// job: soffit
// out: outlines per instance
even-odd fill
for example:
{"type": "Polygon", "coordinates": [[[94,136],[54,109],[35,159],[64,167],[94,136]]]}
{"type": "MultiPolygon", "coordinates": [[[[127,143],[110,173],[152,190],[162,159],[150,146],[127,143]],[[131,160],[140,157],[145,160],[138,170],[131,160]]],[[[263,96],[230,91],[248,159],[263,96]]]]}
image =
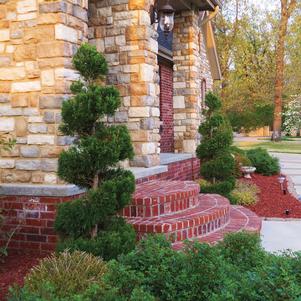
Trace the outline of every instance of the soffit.
{"type": "MultiPolygon", "coordinates": [[[[215,6],[221,6],[221,4],[220,0],[171,0],[173,1],[169,1],[169,2],[173,7],[176,11],[190,10],[194,9],[198,9],[202,11],[213,11],[215,6]]],[[[159,8],[163,6],[168,1],[164,0],[158,0],[158,6],[159,8]]]]}

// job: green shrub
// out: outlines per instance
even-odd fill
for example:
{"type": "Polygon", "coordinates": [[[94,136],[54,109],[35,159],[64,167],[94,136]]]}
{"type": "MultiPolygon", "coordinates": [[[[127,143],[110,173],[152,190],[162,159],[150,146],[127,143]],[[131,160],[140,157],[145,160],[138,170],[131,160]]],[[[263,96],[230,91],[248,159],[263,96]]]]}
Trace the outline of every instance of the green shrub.
{"type": "Polygon", "coordinates": [[[219,190],[224,195],[231,191],[231,187],[229,179],[234,175],[235,163],[234,159],[230,151],[230,147],[233,141],[233,136],[232,129],[227,119],[220,113],[221,103],[220,99],[211,92],[206,95],[205,103],[206,107],[204,114],[206,118],[199,128],[199,132],[202,136],[201,144],[197,148],[197,155],[201,162],[201,175],[213,185],[210,188],[207,192],[211,191],[214,193],[220,193],[219,190]]]}
{"type": "MultiPolygon", "coordinates": [[[[301,300],[301,275],[301,255],[288,253],[277,255],[265,252],[261,246],[259,235],[242,232],[226,235],[223,241],[215,245],[201,244],[197,242],[187,242],[183,252],[179,252],[172,249],[170,242],[161,236],[150,236],[138,243],[135,249],[127,254],[120,256],[118,260],[112,260],[104,266],[100,265],[100,274],[97,281],[90,285],[87,280],[92,275],[84,276],[83,283],[79,283],[80,292],[77,287],[68,285],[70,279],[81,279],[82,275],[88,275],[83,266],[71,276],[64,270],[61,275],[55,270],[56,279],[60,279],[55,286],[52,282],[52,269],[46,269],[41,275],[36,277],[34,289],[27,285],[23,289],[17,288],[11,290],[9,301],[156,301],[254,301],[266,301],[301,300]],[[66,279],[68,294],[66,292],[61,298],[57,292],[64,291],[66,279]],[[105,267],[105,274],[101,273],[105,267]]],[[[59,265],[64,269],[65,265],[59,265]]]]}
{"type": "Polygon", "coordinates": [[[256,167],[256,172],[267,176],[276,174],[280,172],[280,167],[278,158],[274,158],[268,154],[267,150],[260,148],[256,148],[247,151],[247,156],[251,162],[252,166],[256,167]]]}
{"type": "Polygon", "coordinates": [[[235,169],[234,174],[236,178],[240,178],[242,175],[241,167],[244,166],[251,166],[252,164],[248,157],[247,156],[244,150],[242,150],[236,147],[231,147],[231,154],[233,154],[235,162],[235,169]]]}
{"type": "Polygon", "coordinates": [[[95,47],[84,43],[78,50],[73,59],[73,65],[80,74],[82,79],[71,84],[72,97],[64,101],[62,108],[62,123],[59,128],[63,134],[76,137],[75,144],[61,153],[58,166],[58,175],[65,181],[87,189],[86,195],[82,198],[59,205],[55,222],[55,228],[61,239],[58,249],[68,248],[88,251],[108,259],[115,257],[133,248],[135,243],[135,234],[134,229],[116,217],[121,209],[130,203],[132,194],[135,190],[135,179],[132,173],[119,168],[119,162],[133,157],[133,148],[128,130],[125,126],[109,124],[105,122],[108,116],[114,115],[121,104],[119,92],[115,87],[103,85],[108,69],[107,64],[102,54],[98,53],[95,47]]]}
{"type": "Polygon", "coordinates": [[[234,159],[230,153],[223,153],[215,158],[214,160],[210,160],[205,162],[201,164],[201,175],[206,179],[214,179],[217,181],[222,181],[229,178],[229,177],[233,176],[233,172],[235,165],[234,159]]]}
{"type": "Polygon", "coordinates": [[[230,192],[234,189],[235,185],[235,179],[232,177],[230,177],[227,181],[219,182],[217,182],[213,184],[205,180],[201,180],[200,183],[200,188],[202,193],[215,194],[219,194],[226,197],[229,197],[230,192]]]}
{"type": "Polygon", "coordinates": [[[133,291],[139,287],[159,301],[208,301],[222,301],[226,300],[245,301],[269,301],[298,300],[301,296],[301,289],[297,274],[301,269],[292,270],[300,265],[301,259],[295,256],[277,256],[265,252],[261,247],[259,235],[241,232],[225,236],[224,241],[214,246],[196,243],[189,243],[184,251],[180,253],[172,250],[169,243],[161,237],[151,237],[140,242],[134,251],[121,257],[118,262],[114,261],[109,264],[109,270],[105,277],[105,281],[108,287],[115,288],[115,300],[124,300],[119,298],[123,296],[125,300],[129,300],[133,291]]]}
{"type": "Polygon", "coordinates": [[[18,286],[14,286],[10,288],[9,293],[7,299],[9,301],[93,301],[109,301],[102,298],[104,289],[96,285],[88,285],[84,291],[85,292],[70,294],[69,296],[65,297],[58,296],[56,290],[49,284],[42,281],[40,287],[39,292],[32,291],[26,286],[22,288],[18,286]]]}
{"type": "Polygon", "coordinates": [[[109,260],[118,257],[118,255],[126,253],[132,250],[135,246],[136,233],[133,230],[132,226],[128,224],[121,218],[114,217],[109,219],[106,224],[102,226],[103,230],[98,232],[97,236],[94,238],[85,237],[71,238],[58,242],[57,247],[58,253],[67,249],[71,251],[77,250],[81,250],[87,252],[96,256],[99,256],[105,260],[109,260]]]}
{"type": "Polygon", "coordinates": [[[258,187],[254,184],[241,181],[236,181],[236,184],[234,189],[231,193],[231,199],[234,203],[245,206],[254,205],[258,200],[258,196],[256,195],[260,192],[258,187]]]}
{"type": "Polygon", "coordinates": [[[87,253],[76,251],[72,253],[68,252],[61,253],[58,255],[52,255],[52,256],[42,260],[37,266],[33,268],[25,278],[25,287],[30,291],[39,295],[43,295],[43,286],[40,284],[48,284],[55,292],[56,296],[64,298],[78,294],[84,293],[88,287],[92,285],[103,286],[103,281],[102,279],[107,270],[106,264],[99,258],[87,253]]]}

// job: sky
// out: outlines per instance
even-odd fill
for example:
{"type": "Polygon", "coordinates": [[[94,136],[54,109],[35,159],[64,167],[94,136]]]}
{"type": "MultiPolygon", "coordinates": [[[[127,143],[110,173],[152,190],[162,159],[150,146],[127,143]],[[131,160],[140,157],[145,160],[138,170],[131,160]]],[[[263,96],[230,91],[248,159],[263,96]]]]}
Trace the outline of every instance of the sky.
{"type": "Polygon", "coordinates": [[[274,9],[278,6],[279,6],[280,2],[280,0],[246,0],[249,1],[262,8],[263,9],[273,10],[274,9]]]}

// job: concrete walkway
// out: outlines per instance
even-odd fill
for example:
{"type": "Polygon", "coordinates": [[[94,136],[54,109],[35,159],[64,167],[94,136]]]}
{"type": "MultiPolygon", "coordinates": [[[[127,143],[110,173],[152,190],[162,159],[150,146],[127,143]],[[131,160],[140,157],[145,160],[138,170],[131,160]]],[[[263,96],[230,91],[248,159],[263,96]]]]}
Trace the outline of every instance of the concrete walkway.
{"type": "Polygon", "coordinates": [[[297,251],[301,251],[301,220],[299,221],[263,221],[261,234],[262,244],[265,249],[269,252],[279,252],[287,250],[297,251]]]}
{"type": "Polygon", "coordinates": [[[296,193],[296,197],[300,198],[301,194],[301,154],[296,154],[276,153],[270,153],[275,157],[279,158],[281,168],[281,172],[289,177],[296,193]]]}
{"type": "MultiPolygon", "coordinates": [[[[265,249],[270,252],[276,252],[288,250],[297,251],[301,251],[301,219],[299,220],[272,220],[264,221],[262,227],[261,236],[262,240],[262,244],[265,249]]],[[[301,154],[271,153],[275,157],[279,158],[281,168],[281,172],[286,175],[290,177],[292,187],[295,192],[295,196],[300,198],[301,194],[301,154]]]]}

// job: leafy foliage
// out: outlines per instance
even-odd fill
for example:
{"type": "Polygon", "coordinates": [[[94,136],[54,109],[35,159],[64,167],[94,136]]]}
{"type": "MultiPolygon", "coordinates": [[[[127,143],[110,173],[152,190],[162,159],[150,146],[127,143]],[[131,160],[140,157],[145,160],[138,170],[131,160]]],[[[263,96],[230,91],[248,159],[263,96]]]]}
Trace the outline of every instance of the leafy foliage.
{"type": "Polygon", "coordinates": [[[259,193],[259,189],[256,185],[249,183],[241,181],[236,181],[236,184],[234,189],[231,193],[230,197],[232,202],[233,203],[245,206],[253,205],[258,201],[258,197],[257,194],[259,193]]]}
{"type": "Polygon", "coordinates": [[[254,130],[261,127],[266,126],[272,125],[273,121],[273,114],[274,106],[270,104],[255,104],[246,110],[245,106],[241,111],[241,107],[235,106],[230,108],[226,110],[226,114],[229,119],[232,126],[234,130],[239,132],[243,129],[244,131],[249,132],[250,130],[254,130]]]}
{"type": "Polygon", "coordinates": [[[119,254],[127,253],[132,250],[135,246],[136,236],[135,232],[132,230],[132,226],[126,223],[123,218],[118,217],[114,217],[116,218],[111,218],[106,221],[102,221],[102,225],[101,229],[95,238],[80,236],[76,238],[70,238],[58,243],[57,250],[62,251],[67,249],[71,251],[78,250],[82,250],[84,251],[100,257],[105,260],[109,260],[113,258],[117,258],[119,254]]]}
{"type": "Polygon", "coordinates": [[[247,155],[252,164],[252,166],[256,167],[256,172],[267,176],[276,174],[280,172],[280,168],[279,161],[278,159],[273,157],[268,154],[267,150],[266,150],[262,148],[256,148],[247,151],[247,155]]]}
{"type": "Polygon", "coordinates": [[[286,133],[291,134],[293,131],[298,133],[299,130],[300,132],[301,126],[301,98],[297,98],[297,99],[290,102],[288,104],[285,109],[283,113],[283,118],[284,120],[283,125],[283,129],[286,133]]]}
{"type": "Polygon", "coordinates": [[[236,147],[232,146],[231,149],[231,154],[235,155],[234,156],[235,162],[235,170],[234,174],[236,178],[240,178],[242,175],[241,167],[244,166],[250,166],[252,165],[244,150],[242,150],[236,147]]]}
{"type": "Polygon", "coordinates": [[[225,0],[223,3],[223,9],[216,19],[216,38],[221,67],[223,78],[216,90],[220,92],[221,97],[223,101],[223,112],[226,113],[235,131],[242,129],[249,130],[271,124],[273,117],[273,106],[276,57],[275,56],[275,48],[277,36],[278,22],[278,12],[272,11],[273,4],[269,6],[269,11],[261,9],[251,1],[237,0],[225,0]]]}
{"type": "Polygon", "coordinates": [[[235,185],[235,179],[234,177],[230,177],[230,178],[226,180],[221,182],[217,182],[213,184],[205,180],[201,180],[200,183],[200,188],[202,193],[215,194],[219,194],[224,196],[228,198],[231,191],[234,189],[235,185]]]}
{"type": "Polygon", "coordinates": [[[61,251],[65,248],[88,251],[96,255],[102,256],[106,259],[115,258],[121,253],[126,252],[134,247],[135,235],[133,228],[129,226],[120,218],[116,217],[118,211],[130,203],[132,194],[135,189],[135,180],[133,174],[118,167],[120,161],[132,158],[133,150],[129,133],[125,126],[112,125],[104,122],[106,116],[113,115],[120,105],[120,98],[118,89],[98,83],[107,72],[107,64],[103,56],[92,46],[84,43],[78,50],[73,59],[74,66],[79,72],[82,78],[81,80],[73,83],[71,87],[74,96],[63,103],[62,111],[62,124],[60,128],[63,134],[76,136],[75,144],[61,154],[59,160],[58,174],[63,180],[75,184],[88,190],[85,196],[67,203],[60,204],[55,222],[55,228],[62,238],[57,248],[61,251]]]}
{"type": "MultiPolygon", "coordinates": [[[[227,235],[223,241],[213,246],[191,242],[187,243],[183,252],[173,251],[170,243],[163,236],[150,236],[139,242],[135,249],[128,254],[120,256],[118,261],[113,260],[105,265],[99,260],[99,269],[93,268],[95,272],[89,274],[81,267],[83,271],[83,283],[79,283],[79,288],[74,286],[74,295],[70,289],[70,279],[77,279],[82,277],[80,273],[73,275],[67,274],[65,264],[58,265],[58,269],[51,274],[45,271],[52,272],[52,264],[45,269],[39,274],[34,270],[34,275],[38,276],[39,282],[34,281],[39,287],[26,285],[23,289],[17,288],[11,290],[9,301],[135,301],[232,301],[270,301],[299,300],[301,296],[301,255],[288,253],[277,255],[265,252],[261,247],[259,235],[240,232],[227,235]],[[62,291],[67,281],[67,289],[60,298],[58,293],[62,291]],[[93,279],[91,284],[87,282],[88,278],[93,279]],[[99,277],[92,277],[99,272],[99,277]]],[[[26,279],[32,277],[31,272],[26,279]]],[[[77,266],[72,264],[71,268],[77,266]]]]}

